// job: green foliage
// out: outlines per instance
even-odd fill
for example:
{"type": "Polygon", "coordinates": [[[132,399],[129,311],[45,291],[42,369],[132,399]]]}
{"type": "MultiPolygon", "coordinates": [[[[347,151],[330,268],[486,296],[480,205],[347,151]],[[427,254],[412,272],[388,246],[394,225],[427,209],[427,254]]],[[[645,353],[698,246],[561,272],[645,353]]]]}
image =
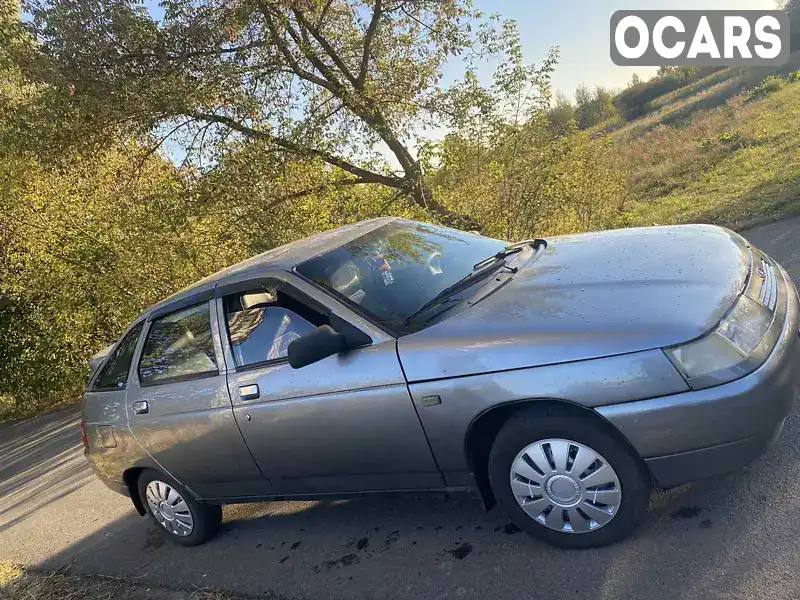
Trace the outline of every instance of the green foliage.
{"type": "Polygon", "coordinates": [[[556,95],[554,105],[548,110],[547,115],[551,132],[553,136],[560,136],[567,135],[574,132],[577,127],[577,123],[575,119],[575,108],[569,99],[563,93],[559,92],[556,95]]]}
{"type": "Polygon", "coordinates": [[[787,81],[779,76],[769,76],[757,87],[748,95],[747,101],[750,102],[761,100],[772,94],[781,90],[787,85],[787,81]]]}
{"type": "Polygon", "coordinates": [[[738,147],[742,146],[744,142],[744,137],[738,132],[723,132],[719,137],[719,141],[724,144],[738,147]]]}
{"type": "Polygon", "coordinates": [[[164,18],[156,21],[137,0],[26,0],[25,9],[33,16],[26,29],[39,40],[54,83],[71,91],[70,103],[94,133],[111,129],[132,137],[163,129],[189,155],[219,155],[230,151],[229,141],[255,142],[287,160],[319,159],[341,172],[336,187],[370,184],[392,187],[448,222],[459,222],[446,208],[429,202],[425,192],[422,167],[411,149],[405,132],[428,125],[460,127],[478,113],[484,121],[506,111],[496,97],[547,74],[547,60],[540,71],[523,64],[516,23],[477,12],[469,0],[259,0],[233,3],[223,0],[194,3],[164,0],[164,18]],[[444,90],[440,86],[443,65],[456,55],[465,61],[468,70],[463,81],[444,90]],[[481,86],[475,74],[475,60],[494,56],[499,67],[492,87],[481,86]],[[387,148],[401,168],[397,172],[377,148],[387,148]]]}
{"type": "Polygon", "coordinates": [[[487,144],[480,144],[459,135],[450,135],[442,145],[442,167],[433,179],[434,192],[439,200],[456,207],[479,221],[488,235],[510,240],[612,227],[616,225],[627,195],[625,176],[609,160],[609,146],[601,140],[591,140],[586,133],[576,133],[551,140],[547,120],[529,122],[519,128],[507,131],[487,144]]]}
{"type": "MultiPolygon", "coordinates": [[[[718,106],[694,108],[690,120],[674,125],[668,123],[667,118],[687,103],[698,104],[697,99],[680,94],[665,101],[660,122],[653,116],[648,116],[611,134],[616,141],[613,151],[613,159],[618,168],[629,173],[630,200],[626,220],[631,225],[668,224],[678,222],[713,222],[737,229],[798,212],[797,199],[800,195],[800,98],[796,82],[756,102],[747,102],[749,92],[744,91],[718,106]]],[[[753,72],[742,73],[736,79],[763,80],[763,73],[753,72]]],[[[700,91],[707,88],[706,82],[698,82],[700,91]]],[[[795,65],[800,58],[796,54],[792,59],[795,65]]]]}
{"type": "Polygon", "coordinates": [[[576,90],[575,95],[576,101],[575,116],[579,129],[583,130],[588,129],[606,121],[618,113],[614,103],[614,94],[609,90],[601,86],[596,87],[592,92],[585,85],[580,85],[576,90]]]}

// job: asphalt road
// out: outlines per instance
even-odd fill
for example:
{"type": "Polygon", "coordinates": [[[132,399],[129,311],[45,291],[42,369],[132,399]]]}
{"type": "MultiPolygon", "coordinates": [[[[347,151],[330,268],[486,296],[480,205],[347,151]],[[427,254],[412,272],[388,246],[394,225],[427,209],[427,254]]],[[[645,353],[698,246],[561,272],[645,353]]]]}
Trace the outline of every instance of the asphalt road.
{"type": "MultiPolygon", "coordinates": [[[[521,533],[496,510],[485,516],[478,501],[469,497],[379,497],[340,501],[240,505],[226,507],[222,534],[202,547],[184,549],[163,542],[154,526],[133,511],[128,500],[109,491],[93,477],[82,456],[75,409],[0,428],[0,559],[47,569],[68,567],[74,573],[112,575],[140,583],[190,589],[204,587],[282,598],[567,598],[601,600],[613,598],[695,598],[800,599],[800,416],[795,412],[788,420],[780,440],[763,457],[740,472],[655,495],[645,521],[632,538],[612,547],[589,551],[557,551],[521,533]]],[[[800,219],[792,219],[745,232],[750,240],[776,258],[800,281],[800,219]]]]}

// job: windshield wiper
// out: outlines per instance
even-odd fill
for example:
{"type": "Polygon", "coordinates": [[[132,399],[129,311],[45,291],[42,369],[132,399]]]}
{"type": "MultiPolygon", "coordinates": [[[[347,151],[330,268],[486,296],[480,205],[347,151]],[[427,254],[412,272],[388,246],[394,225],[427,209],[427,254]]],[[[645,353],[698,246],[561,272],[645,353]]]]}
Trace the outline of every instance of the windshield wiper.
{"type": "MultiPolygon", "coordinates": [[[[506,258],[511,255],[521,252],[527,245],[537,249],[542,244],[546,244],[546,241],[541,239],[532,239],[515,243],[505,247],[504,249],[493,255],[477,263],[473,267],[474,271],[506,258]]],[[[515,267],[512,272],[516,272],[515,267]]]]}
{"type": "Polygon", "coordinates": [[[490,264],[478,270],[475,270],[440,292],[411,315],[404,320],[404,325],[408,325],[416,319],[420,315],[434,307],[444,303],[453,295],[468,288],[477,282],[489,276],[497,270],[498,266],[494,260],[490,264]]]}

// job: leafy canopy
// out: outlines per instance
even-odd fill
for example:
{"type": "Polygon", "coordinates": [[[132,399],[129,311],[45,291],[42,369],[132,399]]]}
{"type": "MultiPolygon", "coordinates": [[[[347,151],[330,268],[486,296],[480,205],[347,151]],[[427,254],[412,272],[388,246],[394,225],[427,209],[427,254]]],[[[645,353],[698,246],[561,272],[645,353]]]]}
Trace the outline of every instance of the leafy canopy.
{"type": "Polygon", "coordinates": [[[248,0],[162,1],[163,19],[157,20],[136,0],[29,0],[24,7],[33,16],[29,29],[38,40],[52,70],[51,79],[69,91],[67,97],[90,117],[94,131],[122,128],[135,134],[157,131],[162,138],[175,135],[187,156],[219,158],[234,142],[259,141],[276,164],[290,159],[319,160],[332,167],[336,179],[325,188],[369,184],[388,186],[449,221],[454,220],[445,207],[434,202],[423,183],[423,170],[411,145],[425,126],[462,127],[479,117],[483,123],[502,118],[502,104],[497,98],[548,74],[556,58],[550,56],[541,71],[524,66],[515,24],[478,13],[468,0],[248,0]],[[464,61],[468,73],[462,83],[445,89],[441,85],[443,65],[455,56],[464,61]],[[478,60],[494,56],[500,66],[493,86],[480,86],[475,70],[478,60]],[[387,150],[393,157],[397,171],[383,156],[387,150]]]}

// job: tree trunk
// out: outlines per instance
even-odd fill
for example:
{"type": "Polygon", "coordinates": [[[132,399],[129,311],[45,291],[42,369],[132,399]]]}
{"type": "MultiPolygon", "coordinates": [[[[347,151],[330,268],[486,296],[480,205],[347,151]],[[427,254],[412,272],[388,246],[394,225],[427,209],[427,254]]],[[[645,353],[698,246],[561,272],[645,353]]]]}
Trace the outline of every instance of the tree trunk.
{"type": "Polygon", "coordinates": [[[406,172],[408,184],[408,191],[411,201],[435,215],[444,225],[463,230],[483,232],[483,225],[469,215],[452,211],[434,199],[432,189],[425,187],[420,165],[415,160],[410,170],[406,172]]]}

